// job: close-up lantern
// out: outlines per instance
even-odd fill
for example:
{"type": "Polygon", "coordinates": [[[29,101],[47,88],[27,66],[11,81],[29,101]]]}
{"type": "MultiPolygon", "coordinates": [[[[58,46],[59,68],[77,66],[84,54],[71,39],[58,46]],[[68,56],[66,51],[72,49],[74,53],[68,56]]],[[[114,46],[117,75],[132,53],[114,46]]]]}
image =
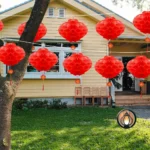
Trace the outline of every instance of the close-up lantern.
{"type": "Polygon", "coordinates": [[[63,63],[65,69],[72,74],[76,76],[79,76],[83,74],[89,70],[92,66],[92,62],[89,57],[86,56],[81,53],[73,53],[70,57],[66,58],[63,63]]]}
{"type": "Polygon", "coordinates": [[[3,30],[4,25],[2,21],[0,19],[0,31],[3,30]]]}
{"type": "MultiPolygon", "coordinates": [[[[107,56],[103,57],[104,58],[98,60],[95,65],[95,70],[104,77],[110,79],[114,78],[115,77],[120,74],[123,70],[124,66],[122,62],[114,57],[115,56],[107,56]]],[[[107,84],[108,87],[111,87],[112,85],[113,84],[109,81],[107,84]]]]}
{"type": "MultiPolygon", "coordinates": [[[[25,53],[24,49],[18,46],[14,43],[7,43],[7,44],[1,47],[0,48],[0,61],[4,63],[5,65],[9,66],[13,66],[17,64],[25,57],[25,53]]],[[[10,79],[12,74],[13,74],[13,70],[11,69],[10,69],[9,68],[8,73],[10,75],[10,79]]],[[[11,79],[10,82],[11,84],[11,79]]]]}
{"type": "Polygon", "coordinates": [[[134,126],[136,122],[136,116],[134,112],[130,110],[126,109],[123,109],[125,110],[121,110],[118,114],[117,117],[117,121],[118,125],[125,129],[126,129],[130,128],[134,126]]]}
{"type": "MultiPolygon", "coordinates": [[[[34,42],[36,42],[46,35],[47,31],[47,30],[46,26],[42,23],[41,23],[36,34],[35,39],[34,37],[34,42]]],[[[26,24],[27,23],[22,23],[18,28],[18,34],[21,36],[25,28],[26,24]]]]}
{"type": "MultiPolygon", "coordinates": [[[[127,65],[127,70],[133,75],[137,78],[147,78],[150,74],[150,60],[145,56],[142,55],[138,56],[135,58],[129,61],[127,65]]],[[[141,89],[144,85],[145,84],[141,81],[139,84],[139,86],[141,89]]],[[[141,91],[141,97],[142,95],[142,89],[141,91]]]]}
{"type": "Polygon", "coordinates": [[[114,40],[115,39],[124,32],[125,28],[124,24],[120,21],[116,19],[113,17],[109,17],[105,18],[105,19],[98,22],[96,26],[96,30],[98,34],[99,34],[104,38],[108,40],[108,49],[109,48],[111,49],[113,46],[113,44],[109,42],[110,40],[114,40]]]}
{"type": "MultiPolygon", "coordinates": [[[[58,30],[59,34],[64,38],[71,43],[77,42],[87,34],[88,30],[85,24],[81,22],[80,22],[76,19],[70,19],[66,22],[65,22],[61,25],[60,26],[58,30]]],[[[75,47],[73,44],[71,47],[72,51],[73,49],[74,51],[75,47]]]]}
{"type": "MultiPolygon", "coordinates": [[[[58,58],[57,58],[56,54],[50,51],[46,48],[41,48],[36,52],[34,52],[34,53],[30,55],[29,59],[29,63],[36,69],[39,71],[44,71],[44,72],[49,70],[58,62],[58,58]]],[[[42,80],[44,81],[46,78],[45,74],[42,74],[41,77],[42,80]]],[[[44,89],[44,83],[43,85],[43,91],[44,89]]]]}
{"type": "MultiPolygon", "coordinates": [[[[121,73],[124,67],[123,63],[119,60],[117,59],[113,56],[107,56],[103,57],[104,58],[98,60],[95,65],[95,70],[104,77],[107,78],[111,79],[115,77],[120,73],[121,73]]],[[[110,87],[110,82],[109,85],[110,87]]]]}
{"type": "MultiPolygon", "coordinates": [[[[149,39],[148,34],[150,34],[150,11],[143,11],[142,13],[137,15],[133,20],[133,25],[141,32],[148,35],[147,36],[145,39],[146,42],[149,43],[150,43],[150,37],[149,39]]],[[[147,52],[148,50],[148,43],[147,45],[147,52]]]]}
{"type": "Polygon", "coordinates": [[[142,13],[136,16],[133,20],[133,25],[139,30],[143,33],[148,34],[150,34],[150,11],[143,11],[142,13]]]}

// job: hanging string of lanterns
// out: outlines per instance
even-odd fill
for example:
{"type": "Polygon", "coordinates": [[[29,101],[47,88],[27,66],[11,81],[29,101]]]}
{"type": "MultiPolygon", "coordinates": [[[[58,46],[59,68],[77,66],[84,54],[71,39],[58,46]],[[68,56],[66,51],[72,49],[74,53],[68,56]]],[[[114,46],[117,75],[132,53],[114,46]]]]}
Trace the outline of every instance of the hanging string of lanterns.
{"type": "MultiPolygon", "coordinates": [[[[108,17],[96,24],[96,29],[97,33],[101,35],[103,38],[108,39],[108,48],[113,48],[113,44],[109,42],[111,40],[115,39],[124,32],[125,28],[122,22],[118,20],[113,17],[108,17]]],[[[58,31],[60,35],[72,44],[77,42],[87,34],[88,30],[87,26],[84,23],[80,22],[76,19],[69,19],[68,21],[63,23],[59,28],[58,31]]],[[[66,58],[63,63],[64,68],[69,72],[74,75],[82,75],[89,70],[92,66],[92,62],[89,57],[86,56],[81,53],[73,53],[70,57],[66,58]]],[[[105,78],[111,79],[115,77],[122,71],[124,67],[122,62],[112,56],[105,56],[105,57],[97,61],[95,65],[95,70],[105,78]]],[[[56,55],[45,48],[41,48],[36,52],[32,54],[29,59],[30,64],[39,71],[48,71],[57,63],[58,59],[56,55]]],[[[7,65],[12,66],[18,63],[24,58],[25,54],[24,50],[12,43],[8,43],[3,47],[0,48],[0,61],[7,65]]],[[[132,60],[127,64],[127,70],[131,73],[136,77],[141,78],[146,78],[150,73],[150,60],[143,56],[139,56],[132,60]]],[[[135,17],[133,22],[134,26],[142,32],[146,34],[150,34],[150,20],[149,22],[150,15],[150,11],[146,11],[141,14],[135,17]]],[[[36,42],[46,35],[47,29],[44,24],[41,23],[34,39],[34,42],[36,42]]],[[[18,34],[21,36],[25,28],[26,23],[22,23],[18,28],[18,34]]],[[[45,74],[41,74],[41,79],[44,81],[46,78],[45,74]]],[[[0,32],[4,26],[0,20],[0,32]]],[[[12,74],[14,71],[10,69],[7,73],[12,74]]],[[[109,82],[106,85],[110,87],[113,83],[109,82]]],[[[145,40],[150,43],[150,38],[147,37],[145,40]]],[[[76,48],[73,44],[71,47],[72,51],[76,48]]],[[[139,86],[141,87],[144,85],[140,82],[139,86]]],[[[79,80],[75,82],[78,84],[79,80]]],[[[44,90],[44,84],[43,87],[44,90]]]]}
{"type": "MultiPolygon", "coordinates": [[[[29,58],[29,62],[33,67],[39,71],[44,71],[44,72],[48,71],[58,62],[58,58],[57,58],[56,54],[50,51],[46,48],[39,48],[41,49],[37,49],[39,50],[31,54],[29,58]]],[[[46,78],[45,74],[43,74],[42,73],[41,78],[43,81],[43,83],[46,78]]],[[[44,89],[44,82],[43,84],[43,91],[44,89]]]]}

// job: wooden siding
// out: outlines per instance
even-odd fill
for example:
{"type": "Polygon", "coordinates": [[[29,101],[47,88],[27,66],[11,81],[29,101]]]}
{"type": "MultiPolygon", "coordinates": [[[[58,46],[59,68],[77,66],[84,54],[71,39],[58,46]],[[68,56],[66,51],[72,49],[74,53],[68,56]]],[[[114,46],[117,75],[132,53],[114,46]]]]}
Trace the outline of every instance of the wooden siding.
{"type": "MultiPolygon", "coordinates": [[[[47,12],[44,19],[43,18],[43,23],[47,26],[48,30],[47,35],[43,38],[55,39],[59,39],[63,38],[58,34],[58,28],[62,23],[66,21],[70,18],[76,18],[80,21],[85,23],[87,25],[88,29],[89,30],[87,35],[82,39],[82,52],[86,55],[90,57],[93,63],[92,68],[86,73],[82,76],[82,86],[97,86],[101,87],[102,86],[106,86],[106,84],[107,80],[99,75],[94,69],[94,66],[97,60],[103,57],[107,54],[107,40],[103,39],[95,30],[95,26],[97,22],[93,20],[86,16],[80,16],[78,15],[83,15],[83,13],[78,12],[73,8],[66,6],[62,3],[52,2],[49,7],[53,7],[55,11],[55,15],[57,16],[59,7],[60,8],[66,8],[66,12],[67,18],[59,18],[55,17],[53,18],[47,17],[48,13],[48,10],[47,12]]],[[[67,97],[74,96],[74,87],[79,85],[75,85],[75,80],[66,79],[62,80],[56,80],[50,79],[45,81],[45,89],[44,91],[40,90],[42,89],[42,81],[40,80],[26,80],[25,78],[21,84],[18,90],[17,97],[58,97],[56,96],[63,97],[67,97]]],[[[27,21],[30,14],[30,12],[25,12],[22,17],[18,17],[4,21],[5,28],[4,29],[2,33],[3,38],[4,37],[19,37],[17,33],[17,29],[20,24],[27,21]]],[[[127,28],[124,34],[131,35],[135,35],[138,33],[134,33],[131,29],[127,28]]]]}

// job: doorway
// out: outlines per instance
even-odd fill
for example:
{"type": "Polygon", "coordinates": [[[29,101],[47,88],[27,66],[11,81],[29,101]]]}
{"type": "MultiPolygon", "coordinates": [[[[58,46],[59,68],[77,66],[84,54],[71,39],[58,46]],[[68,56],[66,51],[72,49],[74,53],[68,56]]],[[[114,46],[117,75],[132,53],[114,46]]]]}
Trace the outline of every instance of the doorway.
{"type": "Polygon", "coordinates": [[[129,91],[134,92],[135,90],[135,79],[133,75],[129,72],[128,71],[126,67],[128,62],[134,58],[135,57],[124,57],[123,56],[122,61],[124,65],[124,69],[122,75],[122,79],[123,77],[122,82],[123,80],[122,84],[123,88],[122,86],[123,90],[124,91],[129,91]]]}

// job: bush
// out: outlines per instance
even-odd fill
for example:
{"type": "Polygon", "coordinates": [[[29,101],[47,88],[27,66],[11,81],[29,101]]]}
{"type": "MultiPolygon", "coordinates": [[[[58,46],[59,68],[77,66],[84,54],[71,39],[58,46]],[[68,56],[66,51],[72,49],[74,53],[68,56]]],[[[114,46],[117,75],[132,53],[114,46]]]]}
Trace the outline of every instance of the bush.
{"type": "Polygon", "coordinates": [[[53,109],[58,109],[67,108],[67,102],[61,102],[61,99],[53,99],[52,103],[51,101],[50,103],[48,107],[48,108],[53,109]]]}
{"type": "Polygon", "coordinates": [[[48,101],[46,100],[42,101],[38,100],[34,101],[30,100],[29,102],[28,100],[26,104],[24,104],[24,107],[26,107],[30,109],[33,108],[47,108],[48,106],[48,101]]]}
{"type": "Polygon", "coordinates": [[[33,101],[33,100],[22,99],[18,99],[14,101],[13,107],[16,109],[26,110],[36,108],[45,108],[54,109],[58,109],[67,108],[67,102],[61,102],[61,99],[53,99],[53,101],[49,103],[48,102],[47,100],[42,101],[40,100],[33,101]]]}
{"type": "Polygon", "coordinates": [[[15,101],[14,99],[13,108],[18,109],[23,109],[25,103],[26,104],[27,103],[27,99],[16,99],[15,101]]]}

